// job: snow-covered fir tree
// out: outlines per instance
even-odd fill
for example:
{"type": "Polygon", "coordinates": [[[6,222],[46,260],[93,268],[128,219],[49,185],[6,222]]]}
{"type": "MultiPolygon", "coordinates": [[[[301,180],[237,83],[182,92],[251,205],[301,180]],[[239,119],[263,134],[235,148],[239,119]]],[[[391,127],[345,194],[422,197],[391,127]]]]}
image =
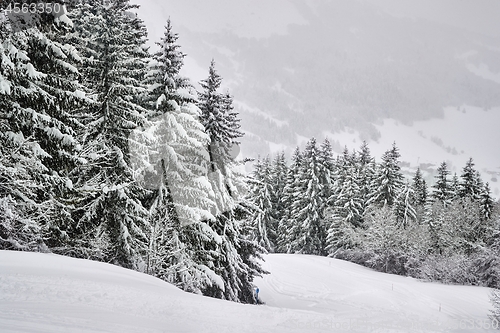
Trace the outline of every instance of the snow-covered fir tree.
{"type": "Polygon", "coordinates": [[[276,222],[275,229],[275,233],[277,233],[278,224],[288,208],[283,202],[284,198],[284,192],[286,184],[288,168],[285,154],[284,150],[276,155],[272,163],[271,177],[273,188],[272,197],[273,215],[276,222]]]}
{"type": "Polygon", "coordinates": [[[226,171],[226,166],[230,164],[232,159],[230,151],[233,145],[239,144],[238,139],[243,136],[242,132],[238,129],[240,128],[239,120],[233,111],[232,102],[232,98],[228,93],[224,94],[219,92],[222,79],[215,69],[215,62],[213,59],[209,68],[209,75],[207,79],[201,81],[202,90],[199,94],[199,100],[198,105],[202,112],[200,119],[210,139],[208,148],[210,156],[211,168],[212,173],[219,169],[224,175],[226,171]]]}
{"type": "Polygon", "coordinates": [[[464,197],[469,196],[476,199],[479,198],[480,194],[482,190],[482,182],[480,176],[478,172],[474,167],[474,163],[471,157],[466,163],[462,171],[460,178],[460,182],[458,186],[458,193],[460,197],[464,197]]]}
{"type": "Polygon", "coordinates": [[[438,201],[445,205],[450,204],[453,197],[453,193],[451,189],[450,182],[448,178],[449,173],[448,167],[446,162],[442,162],[437,170],[437,174],[435,177],[436,180],[434,185],[432,186],[433,192],[432,190],[431,196],[434,201],[438,201]]]}
{"type": "Polygon", "coordinates": [[[450,194],[451,200],[455,200],[459,198],[460,196],[460,188],[459,179],[456,173],[455,172],[450,182],[450,194]]]}
{"type": "Polygon", "coordinates": [[[37,202],[37,192],[43,191],[44,187],[42,176],[47,170],[42,162],[42,158],[48,155],[43,151],[33,135],[35,128],[43,129],[49,127],[50,121],[42,110],[38,112],[32,108],[39,98],[45,96],[44,92],[37,84],[37,77],[43,75],[37,73],[31,63],[26,51],[28,38],[25,32],[14,34],[4,21],[0,26],[0,107],[2,111],[0,118],[0,195],[2,199],[2,215],[0,223],[4,224],[2,232],[2,249],[24,247],[31,243],[25,244],[22,239],[41,239],[40,220],[43,209],[42,202],[37,202]],[[18,221],[18,216],[21,222],[23,218],[33,220],[34,227],[23,229],[27,232],[18,234],[19,230],[13,227],[14,221],[18,221]]]}
{"type": "Polygon", "coordinates": [[[372,183],[372,191],[369,196],[368,204],[380,207],[388,205],[389,206],[393,205],[403,185],[403,176],[401,172],[399,157],[400,157],[399,150],[394,142],[392,148],[384,153],[382,157],[381,162],[377,167],[372,183]]]}
{"type": "Polygon", "coordinates": [[[70,195],[72,185],[68,175],[77,162],[76,152],[80,148],[75,133],[80,125],[73,111],[85,102],[80,92],[82,88],[77,81],[79,74],[75,66],[79,58],[70,45],[61,42],[62,37],[71,27],[72,22],[65,16],[63,21],[55,20],[50,14],[36,26],[20,31],[13,31],[8,21],[1,21],[0,26],[1,43],[0,52],[2,59],[0,63],[0,106],[3,111],[0,120],[0,139],[2,152],[0,162],[0,192],[1,197],[10,197],[15,203],[15,210],[19,217],[18,221],[24,221],[34,226],[24,230],[39,230],[41,235],[30,235],[36,238],[42,237],[48,246],[63,252],[70,240],[72,225],[70,195]]]}
{"type": "MultiPolygon", "coordinates": [[[[155,110],[156,104],[160,104],[166,101],[175,101],[178,106],[184,103],[194,103],[197,99],[193,92],[194,89],[189,79],[179,74],[184,64],[184,59],[186,55],[180,49],[178,42],[179,35],[173,31],[171,20],[168,19],[165,26],[164,34],[159,42],[155,42],[159,48],[152,56],[152,60],[149,65],[149,70],[146,76],[146,82],[149,86],[148,101],[154,105],[149,105],[151,109],[155,110]]],[[[156,116],[154,110],[152,116],[156,116]]],[[[160,112],[160,115],[164,113],[160,112]]]]}
{"type": "Polygon", "coordinates": [[[358,178],[358,185],[360,189],[360,198],[362,203],[362,207],[360,212],[360,216],[363,217],[366,211],[369,207],[368,201],[372,192],[372,184],[375,173],[376,168],[376,164],[374,159],[371,155],[367,142],[363,141],[359,151],[357,160],[358,178]]]}
{"type": "Polygon", "coordinates": [[[296,219],[301,208],[299,199],[303,192],[301,190],[301,184],[298,175],[302,167],[303,157],[298,147],[296,147],[293,154],[292,153],[291,163],[288,169],[286,183],[283,192],[283,197],[282,202],[287,209],[279,221],[277,241],[277,252],[288,253],[292,251],[291,245],[293,240],[297,237],[300,228],[296,219]]]}
{"type": "Polygon", "coordinates": [[[364,210],[364,204],[362,190],[359,183],[360,176],[358,167],[354,164],[350,164],[346,170],[346,173],[342,176],[343,182],[337,185],[338,189],[338,193],[335,197],[335,200],[333,204],[333,213],[338,217],[344,219],[355,227],[360,227],[362,226],[364,210]]]}
{"type": "Polygon", "coordinates": [[[252,217],[254,238],[258,244],[270,252],[273,252],[276,245],[277,231],[277,224],[275,219],[273,203],[273,197],[274,189],[272,175],[272,169],[271,162],[269,157],[265,157],[262,161],[258,159],[254,168],[254,172],[250,190],[251,194],[251,199],[256,208],[252,217]]]}
{"type": "Polygon", "coordinates": [[[148,55],[144,46],[146,35],[146,30],[142,22],[133,12],[138,6],[132,5],[126,0],[119,0],[109,3],[93,0],[88,0],[76,5],[72,16],[75,26],[72,38],[83,59],[82,80],[88,91],[88,95],[95,103],[84,112],[85,131],[80,134],[83,145],[81,157],[85,162],[74,174],[76,179],[75,185],[80,197],[76,217],[87,244],[100,252],[101,259],[127,267],[143,270],[145,256],[147,249],[149,228],[146,210],[141,203],[144,193],[135,180],[130,160],[129,137],[134,129],[145,124],[146,110],[139,104],[145,92],[145,88],[142,82],[145,76],[148,55]]]}
{"type": "Polygon", "coordinates": [[[488,182],[486,182],[483,187],[480,193],[479,192],[479,196],[481,211],[481,218],[484,220],[488,220],[492,218],[493,211],[494,207],[494,201],[491,195],[491,192],[490,187],[488,182]]]}
{"type": "Polygon", "coordinates": [[[415,199],[415,209],[418,223],[423,223],[426,217],[426,207],[428,203],[428,191],[427,184],[425,180],[419,167],[418,167],[412,179],[411,187],[414,193],[415,199]]]}
{"type": "Polygon", "coordinates": [[[246,190],[245,177],[236,170],[238,163],[232,153],[234,146],[239,144],[238,139],[244,135],[240,130],[239,119],[233,109],[231,96],[227,93],[220,93],[219,91],[222,79],[215,69],[215,62],[212,60],[209,70],[208,78],[200,82],[202,89],[198,94],[198,105],[201,110],[200,119],[209,138],[208,147],[210,165],[208,178],[213,190],[213,200],[216,204],[213,214],[216,218],[208,224],[219,236],[220,241],[210,249],[214,253],[213,268],[216,274],[222,278],[222,284],[214,285],[203,290],[203,294],[214,297],[250,303],[254,302],[252,280],[258,271],[262,272],[259,265],[255,260],[260,248],[257,244],[249,242],[243,232],[244,221],[238,219],[241,214],[237,213],[245,205],[242,193],[246,190]],[[245,244],[245,254],[242,253],[243,249],[242,244],[245,244]]]}
{"type": "Polygon", "coordinates": [[[291,241],[291,251],[298,253],[303,253],[321,255],[325,254],[326,238],[326,231],[325,229],[323,211],[325,204],[320,195],[322,193],[321,174],[322,169],[319,162],[319,153],[316,141],[313,137],[307,144],[303,154],[303,162],[298,175],[300,183],[300,188],[303,190],[301,194],[295,197],[295,201],[292,205],[294,212],[297,212],[296,218],[294,222],[297,228],[296,233],[297,236],[291,241]]]}
{"type": "Polygon", "coordinates": [[[196,96],[192,94],[194,90],[188,79],[179,75],[184,56],[176,42],[179,37],[172,30],[171,21],[167,20],[164,35],[158,43],[159,50],[153,55],[145,81],[148,85],[148,94],[145,99],[149,102],[149,118],[150,128],[144,132],[136,131],[133,139],[147,147],[146,156],[142,156],[140,146],[136,153],[140,163],[144,161],[154,169],[150,172],[143,170],[145,176],[152,177],[153,183],[148,185],[152,192],[148,197],[146,205],[149,209],[149,223],[151,230],[148,254],[148,272],[177,285],[182,289],[199,293],[204,288],[218,282],[212,278],[216,275],[207,265],[213,258],[205,249],[207,243],[216,243],[218,237],[208,224],[208,220],[216,219],[211,213],[214,203],[210,197],[211,187],[207,180],[208,154],[206,148],[209,138],[199,120],[200,111],[195,104],[196,96]],[[148,140],[143,137],[151,134],[154,140],[148,140]],[[155,184],[157,188],[150,187],[155,184]]]}
{"type": "Polygon", "coordinates": [[[363,203],[361,197],[361,192],[358,181],[359,176],[357,167],[346,146],[342,156],[338,157],[334,171],[333,179],[334,183],[332,193],[329,199],[329,207],[326,212],[326,221],[328,226],[326,242],[326,249],[330,254],[334,254],[338,249],[349,249],[353,247],[355,243],[354,238],[356,234],[356,228],[360,226],[361,220],[361,214],[363,207],[363,203]]]}
{"type": "Polygon", "coordinates": [[[318,159],[321,168],[320,173],[320,181],[322,188],[322,192],[318,195],[320,195],[324,204],[323,211],[327,208],[334,192],[334,188],[335,184],[333,179],[335,172],[335,166],[332,147],[330,141],[327,139],[325,139],[319,148],[318,159]]]}

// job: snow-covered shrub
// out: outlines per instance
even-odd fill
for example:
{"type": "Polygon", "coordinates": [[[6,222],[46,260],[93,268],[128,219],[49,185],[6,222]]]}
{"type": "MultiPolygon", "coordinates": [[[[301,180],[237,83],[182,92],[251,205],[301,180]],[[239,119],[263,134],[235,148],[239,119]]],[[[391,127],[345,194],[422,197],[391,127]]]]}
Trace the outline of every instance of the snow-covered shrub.
{"type": "Polygon", "coordinates": [[[419,269],[418,273],[415,277],[430,281],[439,281],[445,283],[467,285],[481,285],[480,280],[478,275],[472,264],[473,260],[469,257],[461,254],[450,256],[442,256],[436,255],[428,256],[419,269]]]}
{"type": "Polygon", "coordinates": [[[477,276],[479,280],[481,285],[488,287],[500,289],[500,251],[493,249],[487,249],[482,253],[476,256],[471,262],[472,268],[477,276]]]}
{"type": "Polygon", "coordinates": [[[368,267],[370,267],[368,263],[370,259],[374,254],[370,252],[366,252],[359,249],[338,249],[335,253],[331,255],[334,258],[343,260],[351,262],[368,267]]]}
{"type": "Polygon", "coordinates": [[[16,209],[14,202],[9,195],[8,197],[0,198],[0,249],[7,250],[38,251],[43,251],[47,248],[44,245],[40,235],[40,228],[36,222],[27,219],[20,216],[16,209]]]}
{"type": "Polygon", "coordinates": [[[500,329],[499,322],[500,324],[500,289],[493,289],[491,295],[490,294],[490,299],[492,303],[494,308],[491,312],[490,317],[496,326],[496,327],[500,329]]]}
{"type": "Polygon", "coordinates": [[[398,222],[393,210],[389,207],[385,207],[372,209],[366,215],[366,221],[367,229],[362,231],[361,249],[366,253],[372,254],[368,260],[364,265],[383,272],[401,275],[407,275],[410,270],[416,270],[426,252],[430,242],[426,227],[413,223],[408,224],[405,226],[398,222]]]}

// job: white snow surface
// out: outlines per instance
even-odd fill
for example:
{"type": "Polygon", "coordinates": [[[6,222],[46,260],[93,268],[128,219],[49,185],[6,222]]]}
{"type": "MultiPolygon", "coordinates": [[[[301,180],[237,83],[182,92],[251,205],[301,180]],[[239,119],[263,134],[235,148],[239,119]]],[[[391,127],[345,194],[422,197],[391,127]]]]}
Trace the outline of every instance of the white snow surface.
{"type": "Polygon", "coordinates": [[[203,332],[267,332],[489,332],[483,328],[488,322],[487,314],[490,307],[487,288],[462,286],[451,286],[422,282],[409,278],[379,273],[351,263],[328,258],[303,255],[266,255],[264,267],[273,273],[257,280],[260,298],[267,303],[260,306],[239,304],[186,293],[167,283],[147,275],[108,264],[48,254],[6,251],[0,251],[0,331],[5,332],[203,332]],[[460,328],[476,324],[474,329],[460,328]]]}

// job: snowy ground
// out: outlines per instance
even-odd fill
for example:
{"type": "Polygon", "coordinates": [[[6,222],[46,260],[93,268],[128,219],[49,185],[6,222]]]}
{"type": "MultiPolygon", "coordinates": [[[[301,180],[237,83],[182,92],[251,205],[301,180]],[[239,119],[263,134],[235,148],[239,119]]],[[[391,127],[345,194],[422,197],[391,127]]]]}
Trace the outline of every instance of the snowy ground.
{"type": "Polygon", "coordinates": [[[257,281],[261,297],[268,305],[262,306],[242,305],[185,293],[168,284],[147,275],[106,264],[48,254],[0,251],[0,332],[175,332],[348,332],[488,332],[480,328],[489,324],[486,314],[489,308],[488,289],[476,287],[450,286],[421,282],[408,278],[378,273],[351,263],[321,257],[294,255],[267,255],[265,267],[273,273],[257,281]]]}

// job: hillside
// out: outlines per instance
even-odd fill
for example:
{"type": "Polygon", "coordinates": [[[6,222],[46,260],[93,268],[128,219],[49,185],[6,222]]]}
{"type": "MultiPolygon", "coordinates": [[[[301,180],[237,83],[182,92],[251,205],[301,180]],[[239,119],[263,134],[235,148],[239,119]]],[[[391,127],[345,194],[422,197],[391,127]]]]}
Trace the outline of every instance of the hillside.
{"type": "MultiPolygon", "coordinates": [[[[185,293],[162,281],[147,275],[108,264],[59,256],[50,254],[0,251],[0,326],[3,333],[20,332],[163,332],[345,332],[468,332],[473,330],[461,330],[460,325],[467,325],[473,319],[479,325],[487,324],[488,300],[488,289],[478,287],[450,286],[416,281],[412,279],[379,273],[348,262],[320,257],[296,255],[267,255],[265,267],[273,273],[255,281],[266,305],[260,306],[238,304],[185,293]]],[[[489,330],[473,329],[475,333],[489,330]]]]}

